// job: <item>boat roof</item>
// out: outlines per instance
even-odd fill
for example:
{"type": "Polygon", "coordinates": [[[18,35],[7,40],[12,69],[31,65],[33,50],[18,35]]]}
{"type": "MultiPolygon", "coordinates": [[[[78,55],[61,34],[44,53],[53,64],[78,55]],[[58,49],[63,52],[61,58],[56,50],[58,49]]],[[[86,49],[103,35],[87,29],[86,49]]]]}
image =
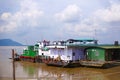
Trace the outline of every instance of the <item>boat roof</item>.
{"type": "Polygon", "coordinates": [[[109,49],[120,49],[120,45],[117,46],[112,44],[70,44],[66,46],[70,47],[74,47],[78,48],[76,47],[80,48],[82,47],[89,48],[96,48],[109,49]]]}
{"type": "Polygon", "coordinates": [[[68,39],[67,41],[80,42],[89,42],[98,41],[95,39],[90,39],[84,38],[80,38],[78,39],[68,39]]]}
{"type": "Polygon", "coordinates": [[[56,48],[54,49],[59,48],[66,48],[66,46],[54,45],[50,46],[45,46],[50,49],[53,49],[56,48]]]}
{"type": "Polygon", "coordinates": [[[77,47],[75,48],[79,47],[77,48],[82,47],[96,47],[98,45],[94,44],[68,44],[67,47],[77,47]]]}
{"type": "Polygon", "coordinates": [[[117,46],[113,45],[100,45],[102,46],[97,46],[104,49],[120,49],[120,45],[117,46]]]}

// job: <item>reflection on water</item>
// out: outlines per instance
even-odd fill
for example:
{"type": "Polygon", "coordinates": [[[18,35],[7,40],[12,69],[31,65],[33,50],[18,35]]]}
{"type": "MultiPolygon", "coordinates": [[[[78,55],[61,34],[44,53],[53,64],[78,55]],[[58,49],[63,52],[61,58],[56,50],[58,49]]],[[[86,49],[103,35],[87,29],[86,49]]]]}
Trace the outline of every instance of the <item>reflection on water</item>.
{"type": "MultiPolygon", "coordinates": [[[[19,71],[21,73],[24,73],[24,79],[25,77],[28,78],[35,78],[44,80],[48,79],[46,80],[110,80],[106,78],[102,72],[101,73],[99,68],[99,70],[88,68],[83,67],[81,68],[65,68],[55,67],[47,66],[44,64],[33,63],[25,62],[18,62],[16,63],[17,65],[16,70],[20,70],[19,69],[21,70],[21,72],[19,71]],[[19,66],[17,66],[18,64],[19,66]]],[[[15,73],[17,73],[17,77],[20,77],[20,74],[19,75],[18,71],[15,73]]]]}
{"type": "MultiPolygon", "coordinates": [[[[46,66],[45,64],[41,63],[34,63],[26,62],[18,61],[20,62],[15,62],[16,74],[16,78],[19,80],[23,80],[23,79],[27,80],[27,79],[44,80],[119,80],[120,76],[119,77],[120,73],[120,66],[108,69],[89,68],[84,67],[72,68],[62,68],[58,67],[46,66]]],[[[22,49],[26,47],[23,46],[21,47],[0,47],[0,64],[1,62],[0,67],[0,80],[7,80],[12,79],[12,61],[9,59],[7,58],[11,57],[11,49],[15,49],[14,48],[22,51],[22,49]]]]}

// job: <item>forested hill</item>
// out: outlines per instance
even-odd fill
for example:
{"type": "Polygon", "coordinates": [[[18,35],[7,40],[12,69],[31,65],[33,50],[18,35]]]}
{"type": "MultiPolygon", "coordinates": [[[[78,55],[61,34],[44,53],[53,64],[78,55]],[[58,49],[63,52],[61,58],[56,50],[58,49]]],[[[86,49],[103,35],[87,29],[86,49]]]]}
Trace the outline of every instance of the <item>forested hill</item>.
{"type": "Polygon", "coordinates": [[[22,46],[22,44],[18,42],[14,41],[10,39],[0,39],[0,46],[22,46]]]}

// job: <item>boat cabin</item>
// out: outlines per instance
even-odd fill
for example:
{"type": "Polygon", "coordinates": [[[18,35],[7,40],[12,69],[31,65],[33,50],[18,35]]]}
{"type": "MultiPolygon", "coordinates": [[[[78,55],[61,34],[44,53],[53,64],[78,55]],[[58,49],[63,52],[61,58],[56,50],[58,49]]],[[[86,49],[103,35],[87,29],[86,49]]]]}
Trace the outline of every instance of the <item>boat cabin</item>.
{"type": "Polygon", "coordinates": [[[49,46],[50,45],[50,41],[47,41],[45,40],[37,43],[39,47],[38,50],[39,57],[40,56],[44,56],[49,54],[50,52],[48,48],[45,46],[49,46]]]}
{"type": "Polygon", "coordinates": [[[69,39],[66,41],[60,41],[56,43],[53,44],[55,45],[47,46],[47,49],[48,47],[50,51],[50,55],[49,56],[55,59],[59,57],[61,60],[66,61],[76,61],[85,59],[84,52],[84,48],[85,50],[86,46],[94,44],[92,45],[96,45],[97,44],[97,40],[91,39],[69,39]]]}
{"type": "Polygon", "coordinates": [[[84,60],[85,58],[84,52],[85,48],[89,46],[93,46],[97,45],[97,40],[93,39],[69,39],[66,41],[70,43],[68,45],[67,43],[68,50],[69,52],[67,53],[71,56],[71,60],[76,61],[80,60],[84,60]]]}
{"type": "Polygon", "coordinates": [[[85,54],[86,54],[86,58],[87,60],[96,61],[120,61],[120,46],[110,45],[103,45],[101,46],[91,47],[87,48],[85,54]]]}

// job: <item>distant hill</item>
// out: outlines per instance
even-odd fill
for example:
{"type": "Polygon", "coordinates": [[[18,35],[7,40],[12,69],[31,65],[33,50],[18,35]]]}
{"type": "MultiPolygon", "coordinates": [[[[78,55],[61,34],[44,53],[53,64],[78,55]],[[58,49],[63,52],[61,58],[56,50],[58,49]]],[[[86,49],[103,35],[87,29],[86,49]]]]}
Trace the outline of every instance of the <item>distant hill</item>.
{"type": "Polygon", "coordinates": [[[10,39],[0,39],[0,46],[22,46],[22,44],[17,42],[10,39]]]}

